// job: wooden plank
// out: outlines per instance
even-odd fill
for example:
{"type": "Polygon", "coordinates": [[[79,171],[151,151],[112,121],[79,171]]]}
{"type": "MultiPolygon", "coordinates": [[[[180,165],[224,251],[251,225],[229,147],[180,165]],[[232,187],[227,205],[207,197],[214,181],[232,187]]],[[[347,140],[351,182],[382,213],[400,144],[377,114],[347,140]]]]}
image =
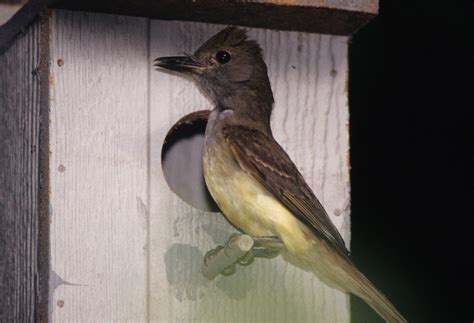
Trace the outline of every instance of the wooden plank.
{"type": "Polygon", "coordinates": [[[363,26],[378,13],[378,0],[240,0],[236,1],[216,0],[211,1],[205,0],[154,1],[102,0],[30,0],[9,22],[0,28],[0,52],[5,51],[12,39],[23,32],[30,23],[47,8],[56,8],[123,15],[145,17],[159,19],[197,21],[224,24],[232,24],[266,28],[312,32],[339,35],[350,35],[363,26]]]}
{"type": "MultiPolygon", "coordinates": [[[[235,275],[208,281],[199,273],[203,255],[218,244],[223,244],[235,229],[218,213],[208,213],[192,208],[171,193],[165,181],[160,165],[161,145],[168,130],[178,119],[189,112],[212,107],[191,82],[171,74],[152,72],[150,87],[151,102],[150,189],[150,319],[159,321],[248,322],[268,321],[275,322],[349,322],[349,297],[324,285],[312,275],[284,262],[280,257],[272,260],[258,260],[249,267],[239,267],[235,275]]],[[[347,243],[350,237],[348,144],[347,67],[347,38],[303,33],[250,29],[251,37],[257,39],[263,48],[276,101],[272,122],[275,136],[293,159],[328,211],[347,243]]],[[[194,51],[202,42],[222,28],[222,26],[200,23],[151,21],[151,58],[194,51]]]]}
{"type": "Polygon", "coordinates": [[[147,317],[147,261],[148,147],[148,78],[150,68],[148,62],[148,23],[147,19],[56,11],[52,21],[51,64],[50,166],[51,236],[51,287],[50,302],[51,320],[59,322],[145,321],[147,317]]]}
{"type": "Polygon", "coordinates": [[[0,154],[0,289],[0,322],[33,322],[35,318],[35,297],[37,293],[38,259],[37,241],[39,209],[39,175],[40,99],[40,78],[37,69],[40,58],[39,44],[40,36],[40,24],[36,21],[0,58],[0,141],[1,145],[0,154]]]}
{"type": "Polygon", "coordinates": [[[148,17],[161,19],[195,21],[224,24],[230,24],[277,29],[302,31],[341,35],[349,35],[364,25],[375,16],[378,10],[378,0],[335,0],[331,1],[317,0],[243,0],[235,1],[217,0],[211,1],[205,0],[183,1],[146,1],[136,2],[124,0],[61,0],[54,3],[55,7],[66,9],[148,17]]]}

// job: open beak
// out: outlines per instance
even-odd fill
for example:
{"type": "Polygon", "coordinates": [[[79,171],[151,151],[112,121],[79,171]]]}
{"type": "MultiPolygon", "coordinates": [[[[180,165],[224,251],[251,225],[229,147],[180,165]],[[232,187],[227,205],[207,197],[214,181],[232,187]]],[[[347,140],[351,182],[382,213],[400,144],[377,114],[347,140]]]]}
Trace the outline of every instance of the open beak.
{"type": "Polygon", "coordinates": [[[204,68],[203,65],[195,61],[191,58],[187,56],[182,56],[178,57],[161,57],[154,60],[154,65],[157,69],[159,67],[170,70],[185,73],[190,73],[188,72],[194,73],[204,68]]]}

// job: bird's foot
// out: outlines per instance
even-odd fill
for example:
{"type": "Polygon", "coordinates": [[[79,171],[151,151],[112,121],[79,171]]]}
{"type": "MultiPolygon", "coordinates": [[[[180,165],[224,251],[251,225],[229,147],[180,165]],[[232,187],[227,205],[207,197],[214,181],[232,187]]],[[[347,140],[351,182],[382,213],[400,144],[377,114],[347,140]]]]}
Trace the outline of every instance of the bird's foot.
{"type": "Polygon", "coordinates": [[[251,237],[247,235],[237,234],[233,233],[224,246],[219,246],[214,249],[207,252],[204,258],[204,264],[202,268],[202,272],[209,280],[220,274],[227,276],[236,272],[236,264],[247,266],[253,263],[256,258],[273,258],[279,255],[284,246],[282,242],[276,237],[271,236],[251,237]]]}
{"type": "Polygon", "coordinates": [[[269,259],[277,257],[280,253],[281,249],[283,249],[283,244],[279,238],[274,236],[261,236],[257,237],[253,237],[254,244],[252,249],[246,254],[238,260],[238,263],[243,266],[247,266],[254,262],[255,258],[265,258],[269,259]]]}
{"type": "Polygon", "coordinates": [[[255,256],[255,257],[266,258],[273,258],[279,255],[284,246],[282,242],[278,237],[274,236],[262,236],[258,237],[253,237],[254,242],[254,246],[252,250],[255,256]]]}

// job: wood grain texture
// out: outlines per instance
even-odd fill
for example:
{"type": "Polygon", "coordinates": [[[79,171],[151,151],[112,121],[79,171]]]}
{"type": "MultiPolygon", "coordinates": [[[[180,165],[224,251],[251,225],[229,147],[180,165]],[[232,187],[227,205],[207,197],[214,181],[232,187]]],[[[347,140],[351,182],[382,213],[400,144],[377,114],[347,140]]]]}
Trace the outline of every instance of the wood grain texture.
{"type": "Polygon", "coordinates": [[[40,30],[39,23],[35,22],[0,58],[0,215],[0,322],[34,322],[36,287],[38,273],[37,266],[38,255],[37,248],[37,238],[39,207],[38,190],[40,101],[40,80],[37,71],[40,57],[39,48],[40,30]]]}
{"type": "Polygon", "coordinates": [[[44,13],[47,8],[54,8],[132,16],[146,17],[156,19],[182,20],[226,24],[231,24],[255,27],[311,32],[338,35],[349,35],[355,32],[371,20],[378,13],[378,0],[239,0],[235,1],[219,0],[195,0],[191,1],[183,0],[150,1],[104,0],[29,0],[22,8],[10,21],[0,28],[0,53],[6,49],[14,37],[23,32],[33,19],[44,13]]]}
{"type": "MultiPolygon", "coordinates": [[[[59,11],[53,16],[51,51],[50,179],[51,185],[51,275],[50,316],[53,321],[202,321],[211,322],[234,321],[311,322],[315,321],[348,322],[348,296],[321,284],[317,278],[286,263],[282,259],[258,260],[250,267],[239,267],[235,275],[209,281],[199,272],[205,252],[226,241],[234,230],[220,214],[197,211],[175,196],[168,188],[161,169],[161,148],[165,136],[172,124],[187,113],[210,106],[191,83],[176,76],[152,71],[152,61],[154,57],[190,52],[223,27],[209,24],[152,21],[143,19],[59,11]]],[[[331,215],[347,242],[349,238],[349,183],[347,157],[348,150],[346,81],[347,77],[347,38],[252,29],[250,33],[264,48],[276,101],[272,123],[276,137],[294,160],[331,215]]]]}
{"type": "Polygon", "coordinates": [[[56,11],[52,20],[51,65],[50,165],[51,205],[51,289],[50,302],[51,320],[58,322],[146,321],[147,317],[147,289],[148,189],[148,79],[150,68],[148,62],[148,23],[146,19],[56,11]]]}
{"type": "MultiPolygon", "coordinates": [[[[169,192],[160,167],[161,145],[169,128],[184,114],[211,106],[191,82],[171,74],[152,72],[150,88],[151,100],[150,181],[150,319],[158,321],[253,322],[349,322],[349,303],[347,295],[327,287],[311,274],[285,263],[280,257],[272,260],[258,260],[250,267],[239,267],[233,276],[207,281],[199,272],[203,255],[218,244],[223,244],[235,230],[220,214],[197,211],[169,192]]],[[[326,209],[348,244],[350,236],[349,203],[348,131],[347,80],[347,38],[300,33],[250,29],[250,35],[262,45],[276,101],[272,121],[275,137],[290,155],[326,209]]],[[[195,23],[151,21],[151,58],[173,55],[193,51],[209,37],[220,30],[223,26],[195,23]]]]}
{"type": "Polygon", "coordinates": [[[49,0],[54,2],[53,6],[57,8],[125,15],[132,15],[160,19],[195,21],[224,24],[230,24],[286,30],[313,32],[338,35],[350,35],[364,25],[374,17],[378,10],[378,0],[372,0],[281,0],[241,0],[237,1],[217,0],[210,1],[206,0],[150,1],[106,0],[61,0],[57,1],[49,0]]]}

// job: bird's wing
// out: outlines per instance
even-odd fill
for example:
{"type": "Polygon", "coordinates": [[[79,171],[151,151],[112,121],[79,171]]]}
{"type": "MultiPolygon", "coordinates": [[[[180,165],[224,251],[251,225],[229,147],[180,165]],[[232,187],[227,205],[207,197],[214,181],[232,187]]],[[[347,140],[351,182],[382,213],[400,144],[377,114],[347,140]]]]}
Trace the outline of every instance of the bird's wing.
{"type": "Polygon", "coordinates": [[[255,178],[276,197],[302,222],[312,228],[316,235],[329,243],[343,256],[347,257],[349,253],[340,234],[332,222],[321,204],[305,181],[303,177],[281,146],[276,142],[274,138],[259,131],[240,126],[228,126],[223,129],[223,133],[229,147],[242,169],[255,178]]]}

